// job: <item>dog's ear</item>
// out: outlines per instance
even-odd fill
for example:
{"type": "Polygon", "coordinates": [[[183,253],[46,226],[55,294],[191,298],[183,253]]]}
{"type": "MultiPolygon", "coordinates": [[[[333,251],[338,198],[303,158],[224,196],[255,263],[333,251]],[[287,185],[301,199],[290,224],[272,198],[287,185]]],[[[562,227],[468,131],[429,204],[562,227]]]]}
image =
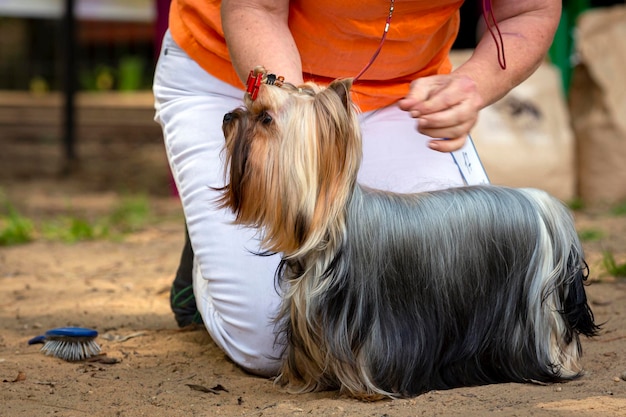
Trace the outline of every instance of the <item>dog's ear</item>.
{"type": "Polygon", "coordinates": [[[342,102],[344,107],[348,111],[351,105],[350,92],[353,80],[352,78],[347,78],[345,79],[335,80],[330,84],[328,88],[334,91],[338,95],[342,102]]]}

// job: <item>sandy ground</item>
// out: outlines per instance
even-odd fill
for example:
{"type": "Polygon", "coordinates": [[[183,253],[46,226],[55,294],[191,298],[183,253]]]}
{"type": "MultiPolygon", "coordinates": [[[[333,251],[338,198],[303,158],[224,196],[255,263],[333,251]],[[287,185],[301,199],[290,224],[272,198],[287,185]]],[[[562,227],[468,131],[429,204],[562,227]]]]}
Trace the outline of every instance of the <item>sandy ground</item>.
{"type": "MultiPolygon", "coordinates": [[[[0,416],[299,416],[486,416],[626,416],[626,280],[609,276],[600,262],[602,250],[610,250],[619,262],[626,262],[626,218],[600,212],[575,214],[580,230],[602,230],[603,238],[585,244],[592,273],[588,294],[598,322],[604,323],[600,337],[583,342],[585,375],[576,381],[553,385],[505,384],[430,392],[412,399],[364,403],[329,392],[292,396],[275,387],[271,381],[246,374],[226,358],[203,329],[179,330],[169,309],[169,289],[183,243],[183,225],[178,201],[165,193],[149,197],[156,220],[138,231],[116,240],[106,239],[70,244],[42,239],[23,245],[0,248],[0,416]],[[37,346],[27,346],[28,339],[60,325],[97,328],[104,355],[92,361],[72,363],[43,355],[37,346]]],[[[49,218],[67,210],[82,211],[95,215],[111,209],[121,196],[101,186],[87,186],[67,181],[22,178],[3,182],[4,191],[25,215],[35,219],[49,218]]]]}

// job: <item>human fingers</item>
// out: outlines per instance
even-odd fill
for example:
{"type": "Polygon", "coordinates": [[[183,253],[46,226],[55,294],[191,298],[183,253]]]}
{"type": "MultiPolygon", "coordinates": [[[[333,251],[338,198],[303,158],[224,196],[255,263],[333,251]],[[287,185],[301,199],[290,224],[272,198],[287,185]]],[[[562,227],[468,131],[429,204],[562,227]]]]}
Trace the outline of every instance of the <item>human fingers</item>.
{"type": "Polygon", "coordinates": [[[412,117],[416,118],[421,115],[421,104],[425,102],[429,97],[437,92],[442,87],[445,82],[445,78],[441,76],[431,76],[427,77],[419,78],[411,82],[410,88],[408,94],[398,102],[400,109],[410,112],[412,117]]]}
{"type": "Polygon", "coordinates": [[[471,103],[471,101],[466,100],[455,106],[439,112],[421,116],[418,120],[417,130],[424,134],[436,138],[452,138],[459,137],[468,133],[475,124],[478,118],[479,108],[471,103]]]}
{"type": "Polygon", "coordinates": [[[477,111],[482,105],[482,100],[478,92],[476,83],[470,77],[450,74],[445,76],[439,76],[438,84],[438,88],[432,90],[427,99],[415,106],[422,116],[440,112],[447,110],[465,103],[477,111]]]}
{"type": "Polygon", "coordinates": [[[460,149],[464,146],[467,136],[468,135],[464,135],[458,138],[450,139],[437,139],[433,140],[428,143],[429,148],[437,151],[446,153],[447,152],[452,152],[460,149]]]}
{"type": "Polygon", "coordinates": [[[415,118],[434,113],[440,112],[459,105],[464,101],[478,110],[482,107],[483,101],[478,91],[476,84],[470,77],[463,75],[448,74],[446,75],[439,75],[421,78],[414,81],[411,85],[409,94],[399,102],[400,108],[410,112],[411,116],[415,118]]]}

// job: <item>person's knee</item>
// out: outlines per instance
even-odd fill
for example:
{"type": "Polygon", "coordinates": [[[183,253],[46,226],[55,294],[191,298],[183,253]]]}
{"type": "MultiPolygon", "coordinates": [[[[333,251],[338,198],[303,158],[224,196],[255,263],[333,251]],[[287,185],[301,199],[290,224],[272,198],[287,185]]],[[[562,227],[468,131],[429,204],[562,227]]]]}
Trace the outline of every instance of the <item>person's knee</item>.
{"type": "Polygon", "coordinates": [[[252,374],[264,377],[272,377],[277,375],[279,371],[281,362],[279,359],[269,357],[260,353],[255,355],[247,355],[244,357],[239,357],[238,360],[232,357],[231,358],[234,362],[246,371],[252,374]]]}
{"type": "MultiPolygon", "coordinates": [[[[212,257],[207,259],[207,270],[211,271],[211,277],[206,279],[202,272],[199,256],[194,259],[193,287],[197,306],[206,327],[213,340],[233,362],[251,373],[264,376],[275,376],[279,369],[284,346],[276,341],[277,327],[273,319],[277,312],[280,299],[274,288],[272,271],[276,268],[267,257],[252,257],[248,254],[242,261],[248,262],[245,266],[235,264],[237,259],[222,259],[218,259],[212,249],[212,257]],[[250,281],[250,276],[255,276],[253,284],[250,281]]],[[[213,236],[226,234],[217,234],[213,229],[213,236]]],[[[192,243],[195,237],[191,234],[192,243]]]]}

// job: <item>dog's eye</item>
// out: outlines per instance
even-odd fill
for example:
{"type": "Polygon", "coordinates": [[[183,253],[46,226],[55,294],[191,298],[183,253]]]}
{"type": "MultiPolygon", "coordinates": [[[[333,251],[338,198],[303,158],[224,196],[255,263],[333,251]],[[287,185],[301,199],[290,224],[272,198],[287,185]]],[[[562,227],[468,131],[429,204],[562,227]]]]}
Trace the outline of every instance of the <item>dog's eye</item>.
{"type": "Polygon", "coordinates": [[[268,113],[265,110],[258,115],[258,119],[261,123],[265,125],[269,125],[273,120],[272,116],[268,113]]]}
{"type": "Polygon", "coordinates": [[[227,123],[234,119],[234,114],[231,112],[228,113],[226,113],[223,118],[223,123],[227,123]]]}

